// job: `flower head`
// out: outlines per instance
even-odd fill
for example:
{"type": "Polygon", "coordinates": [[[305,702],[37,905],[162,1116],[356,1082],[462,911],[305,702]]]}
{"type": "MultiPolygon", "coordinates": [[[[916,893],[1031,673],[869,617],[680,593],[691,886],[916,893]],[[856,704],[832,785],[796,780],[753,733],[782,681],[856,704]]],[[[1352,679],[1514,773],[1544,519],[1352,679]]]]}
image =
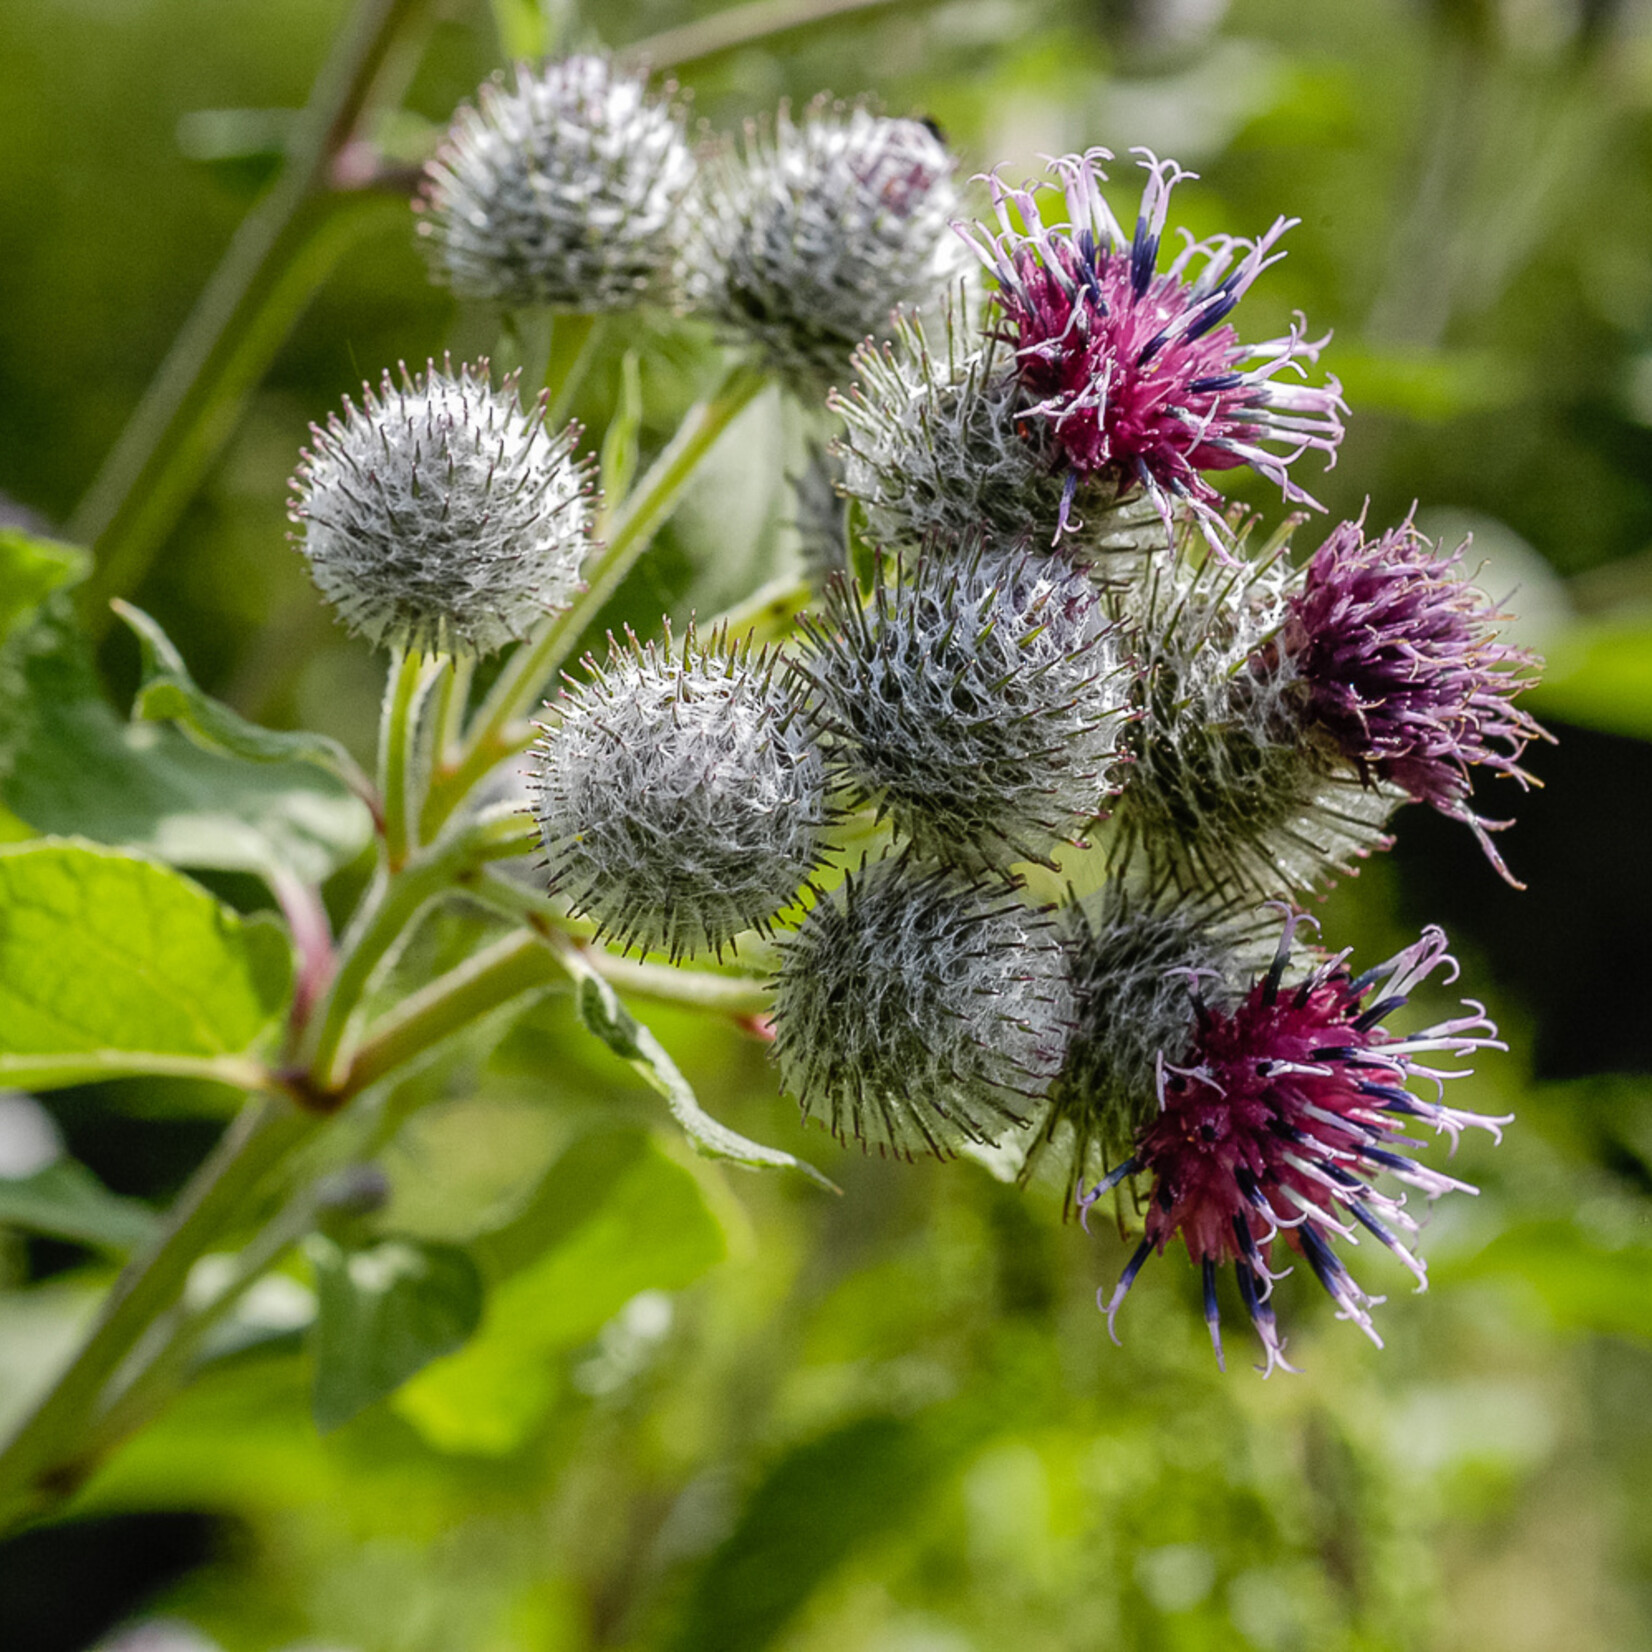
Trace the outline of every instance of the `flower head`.
{"type": "Polygon", "coordinates": [[[1252,345],[1242,342],[1226,318],[1263,270],[1284,255],[1271,250],[1294,221],[1281,218],[1254,243],[1224,236],[1185,244],[1163,274],[1157,268],[1172,186],[1190,174],[1139,149],[1148,178],[1133,235],[1127,237],[1099,190],[1109,152],[1099,148],[1051,162],[1063,189],[1070,224],[1063,228],[1045,224],[1032,188],[1015,190],[990,177],[1000,231],[973,224],[959,229],[998,284],[997,301],[1032,416],[1046,421],[1067,468],[1068,504],[1081,481],[1106,474],[1119,492],[1140,483],[1168,521],[1170,502],[1182,498],[1213,519],[1220,496],[1202,473],[1248,465],[1277,484],[1288,500],[1311,503],[1288,469],[1312,447],[1333,455],[1342,434],[1340,386],[1331,378],[1322,388],[1296,383],[1326,341],[1308,341],[1295,326],[1288,335],[1252,345]]]}
{"type": "Polygon", "coordinates": [[[1050,1087],[1047,1108],[1028,1147],[1024,1175],[1053,1151],[1066,1162],[1068,1207],[1074,1206],[1085,1180],[1127,1157],[1138,1133],[1153,1116],[1158,1063],[1186,1061],[1196,1033],[1194,989],[1201,979],[1232,973],[1252,951],[1247,924],[1208,901],[1146,899],[1113,880],[1095,897],[1067,902],[1058,915],[1073,994],[1074,1027],[1059,1074],[1050,1087]]]}
{"type": "Polygon", "coordinates": [[[776,987],[774,1051],[784,1088],[840,1139],[904,1159],[923,1151],[942,1158],[962,1143],[991,1144],[1010,1126],[1025,1124],[1029,1102],[1042,1094],[1059,1067],[1071,1016],[1063,951],[1047,910],[1028,907],[1001,885],[987,885],[950,869],[922,871],[903,858],[882,861],[849,876],[836,897],[821,897],[796,935],[786,938],[776,987]]]}
{"type": "Polygon", "coordinates": [[[921,121],[883,118],[860,106],[846,110],[816,104],[799,124],[782,108],[769,135],[749,127],[745,157],[714,173],[702,226],[701,295],[705,307],[737,337],[753,345],[772,370],[812,395],[845,376],[851,353],[868,335],[887,333],[894,309],[937,303],[959,266],[948,224],[957,204],[951,178],[955,163],[937,135],[921,121]]]}
{"type": "Polygon", "coordinates": [[[1299,917],[1287,917],[1274,963],[1251,987],[1212,1003],[1199,983],[1191,983],[1197,1025],[1184,1060],[1161,1060],[1157,1115],[1138,1134],[1130,1156],[1083,1198],[1086,1208],[1114,1185],[1135,1175],[1150,1179],[1144,1237],[1104,1307],[1110,1326],[1144,1262],[1179,1236],[1203,1274],[1206,1318],[1221,1361],[1217,1270],[1231,1263],[1241,1299],[1263,1345],[1267,1371],[1286,1363],[1270,1299],[1282,1246],[1304,1258],[1338,1310],[1381,1346],[1368,1309],[1380,1302],[1355,1283],[1332,1246],[1337,1237],[1357,1242],[1356,1224],[1394,1252],[1425,1288],[1426,1271],[1404,1238],[1417,1231],[1404,1197],[1374,1185],[1385,1174],[1432,1199],[1448,1191],[1476,1191],[1410,1156],[1423,1145],[1404,1133],[1423,1124],[1456,1140],[1463,1127],[1478,1126],[1497,1136],[1506,1121],[1457,1110],[1434,1098],[1463,1068],[1438,1068],[1430,1058],[1501,1047],[1481,1007],[1407,1037],[1391,1033],[1382,1025],[1442,963],[1456,973],[1443,933],[1431,926],[1415,945],[1355,978],[1343,954],[1318,964],[1295,986],[1284,983],[1299,917]],[[1420,1095],[1410,1087],[1418,1081],[1435,1095],[1420,1095]]]}
{"type": "Polygon", "coordinates": [[[1303,724],[1294,695],[1294,664],[1276,648],[1294,585],[1281,536],[1248,560],[1238,561],[1245,534],[1218,557],[1185,522],[1171,557],[1150,565],[1138,587],[1117,599],[1142,669],[1142,717],[1128,731],[1133,762],[1113,811],[1110,852],[1117,870],[1141,871],[1151,890],[1259,899],[1317,885],[1391,842],[1382,827],[1405,795],[1387,779],[1369,783],[1303,724]]]}
{"type": "Polygon", "coordinates": [[[1045,861],[1054,844],[1097,816],[1122,781],[1121,747],[1131,682],[1118,631],[1085,573],[1054,557],[981,550],[937,550],[921,555],[912,568],[882,564],[869,607],[852,580],[840,577],[828,584],[825,623],[804,622],[810,720],[826,746],[831,773],[856,805],[873,801],[923,858],[1002,870],[1018,860],[1045,861]]]}
{"type": "Polygon", "coordinates": [[[663,645],[611,645],[606,667],[588,658],[589,684],[572,686],[532,752],[534,811],[546,851],[550,887],[625,949],[664,949],[674,960],[706,949],[719,954],[744,930],[766,931],[777,914],[794,903],[823,858],[823,772],[775,657],[715,634],[703,648],[691,629],[678,651],[667,626],[663,645]]]}
{"type": "Polygon", "coordinates": [[[417,207],[437,273],[463,295],[590,313],[623,310],[672,297],[681,256],[684,204],[697,174],[678,110],[601,56],[581,55],[537,69],[519,64],[514,88],[493,81],[481,87],[477,107],[462,105],[440,150],[427,166],[417,207]]]}
{"type": "Polygon", "coordinates": [[[493,391],[485,364],[438,370],[432,361],[424,374],[394,382],[387,372],[377,392],[365,384],[360,408],[345,397],[344,414],[317,428],[294,478],[290,515],[299,530],[294,536],[321,593],[350,628],[375,644],[483,655],[524,636],[543,615],[564,605],[576,589],[591,522],[589,464],[574,457],[578,426],[553,434],[543,427],[544,398],[525,413],[517,400],[515,374],[493,391]]]}
{"type": "Polygon", "coordinates": [[[830,402],[848,427],[840,445],[845,460],[844,492],[864,503],[870,537],[884,544],[961,543],[982,533],[1002,544],[1049,543],[1066,508],[1069,531],[1062,545],[1069,556],[1082,556],[1108,579],[1129,576],[1142,553],[1164,545],[1165,529],[1153,504],[1125,477],[1122,500],[1117,479],[1098,473],[1068,499],[1052,432],[1046,420],[1031,418],[1014,359],[993,336],[977,344],[961,297],[946,306],[944,351],[931,345],[922,317],[900,315],[892,342],[861,344],[852,360],[858,381],[847,395],[834,395],[830,402]]]}
{"type": "Polygon", "coordinates": [[[1444,556],[1410,522],[1366,541],[1361,520],[1339,525],[1306,564],[1301,589],[1288,600],[1289,616],[1278,644],[1298,674],[1307,717],[1327,734],[1364,779],[1381,779],[1471,827],[1497,871],[1514,882],[1487,834],[1507,822],[1487,822],[1469,808],[1471,766],[1488,766],[1528,786],[1532,780],[1518,764],[1525,746],[1545,733],[1530,715],[1512,703],[1538,662],[1533,654],[1498,640],[1498,625],[1507,617],[1461,573],[1463,550],[1444,556]]]}

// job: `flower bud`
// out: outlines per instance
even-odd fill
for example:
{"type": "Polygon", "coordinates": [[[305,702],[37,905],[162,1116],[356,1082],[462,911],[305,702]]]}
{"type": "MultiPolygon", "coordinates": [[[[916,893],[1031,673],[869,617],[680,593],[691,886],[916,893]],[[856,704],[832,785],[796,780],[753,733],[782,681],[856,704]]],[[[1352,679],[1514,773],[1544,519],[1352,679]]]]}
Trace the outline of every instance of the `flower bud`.
{"type": "Polygon", "coordinates": [[[1404,795],[1387,781],[1366,785],[1332,748],[1305,729],[1292,701],[1293,668],[1279,656],[1277,640],[1286,622],[1293,577],[1279,546],[1247,564],[1206,553],[1197,526],[1185,519],[1174,555],[1149,569],[1141,585],[1118,605],[1142,668],[1142,718],[1130,730],[1133,763],[1114,809],[1110,851],[1115,870],[1136,869],[1151,889],[1252,900],[1315,886],[1391,841],[1381,828],[1404,795]]]}
{"type": "Polygon", "coordinates": [[[1515,883],[1487,834],[1508,823],[1483,819],[1469,805],[1472,766],[1488,767],[1527,787],[1533,782],[1518,761],[1528,743],[1549,736],[1513,699],[1532,682],[1538,658],[1497,638],[1504,614],[1461,573],[1462,551],[1443,556],[1410,522],[1367,542],[1362,521],[1341,523],[1311,557],[1292,596],[1280,647],[1297,676],[1299,714],[1332,742],[1363,779],[1381,779],[1471,827],[1496,871],[1515,883]]]}
{"type": "Polygon", "coordinates": [[[697,175],[679,112],[666,99],[649,97],[643,80],[627,75],[600,56],[582,55],[535,69],[519,64],[513,89],[496,80],[481,87],[477,107],[460,106],[441,149],[426,167],[417,208],[436,274],[462,295],[496,299],[513,306],[547,306],[584,313],[620,311],[675,298],[686,199],[697,175]]]}
{"type": "Polygon", "coordinates": [[[773,371],[813,396],[846,377],[851,353],[868,335],[888,332],[894,309],[937,303],[963,263],[948,224],[956,208],[952,157],[930,128],[919,121],[883,118],[862,107],[845,109],[816,104],[797,125],[783,107],[769,135],[749,126],[743,161],[725,160],[712,176],[702,228],[700,295],[707,312],[755,349],[773,371]]]}
{"type": "Polygon", "coordinates": [[[533,809],[547,855],[550,887],[624,950],[665,950],[674,960],[707,950],[720,955],[743,930],[764,930],[795,899],[823,857],[823,772],[790,689],[769,654],[715,633],[703,649],[691,628],[679,650],[667,626],[663,645],[612,644],[605,667],[588,658],[589,683],[571,686],[532,752],[533,809]]]}
{"type": "Polygon", "coordinates": [[[1064,497],[1064,467],[1046,419],[1032,415],[1013,360],[993,335],[976,341],[962,301],[947,304],[945,353],[932,352],[922,317],[898,316],[892,343],[864,343],[852,356],[857,382],[847,395],[834,395],[831,404],[848,426],[839,446],[845,461],[844,492],[865,504],[869,536],[880,543],[959,543],[980,532],[1001,543],[1050,544],[1067,509],[1062,549],[1107,579],[1130,576],[1143,553],[1163,546],[1167,537],[1158,509],[1150,499],[1105,473],[1086,480],[1070,502],[1064,497]]]}
{"type": "Polygon", "coordinates": [[[518,403],[514,374],[494,392],[485,364],[438,370],[433,362],[415,379],[403,368],[399,386],[386,373],[377,392],[365,384],[360,408],[346,397],[343,417],[331,415],[325,430],[317,426],[292,483],[291,518],[316,586],[350,629],[376,645],[483,656],[526,634],[543,615],[565,605],[576,590],[590,525],[589,463],[574,457],[578,426],[553,434],[543,427],[543,398],[525,414],[518,403]]]}
{"type": "Polygon", "coordinates": [[[923,1151],[943,1158],[962,1142],[988,1144],[1025,1117],[1060,1067],[1070,1014],[1062,949],[1047,910],[1029,908],[1013,893],[948,870],[921,872],[904,859],[885,860],[850,876],[836,895],[821,898],[797,933],[784,939],[774,1010],[775,1050],[783,1087],[840,1140],[905,1159],[923,1151]]]}
{"type": "Polygon", "coordinates": [[[1120,754],[1131,684],[1118,629],[1086,575],[1061,558],[976,549],[967,554],[932,549],[907,572],[899,561],[881,566],[869,607],[851,580],[840,578],[828,587],[825,622],[803,624],[812,723],[826,743],[829,769],[856,805],[873,801],[922,858],[1000,871],[1019,861],[1048,862],[1051,847],[1097,816],[1122,781],[1120,754]]]}

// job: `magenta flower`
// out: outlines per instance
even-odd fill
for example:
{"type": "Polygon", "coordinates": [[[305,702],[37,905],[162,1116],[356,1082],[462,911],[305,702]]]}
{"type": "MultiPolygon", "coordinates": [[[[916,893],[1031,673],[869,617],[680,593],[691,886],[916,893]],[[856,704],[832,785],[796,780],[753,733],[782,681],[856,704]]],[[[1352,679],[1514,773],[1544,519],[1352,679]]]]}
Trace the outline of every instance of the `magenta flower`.
{"type": "Polygon", "coordinates": [[[1297,325],[1284,337],[1253,345],[1242,342],[1226,319],[1263,269],[1283,256],[1270,250],[1295,220],[1280,219],[1255,243],[1224,236],[1186,243],[1162,275],[1156,268],[1172,186],[1192,173],[1137,149],[1148,177],[1133,237],[1127,238],[1098,190],[1110,152],[1099,148],[1051,161],[1064,186],[1069,226],[1045,225],[1032,188],[1016,190],[989,176],[1001,233],[976,225],[956,226],[999,285],[997,297],[1031,415],[1047,420],[1068,470],[1060,527],[1064,529],[1078,483],[1106,473],[1121,492],[1140,484],[1168,520],[1172,499],[1188,499],[1206,521],[1216,517],[1221,496],[1201,473],[1248,465],[1277,484],[1289,501],[1314,504],[1287,472],[1312,447],[1333,455],[1342,435],[1340,386],[1333,377],[1320,387],[1280,380],[1287,371],[1301,378],[1326,341],[1305,339],[1297,325]]]}
{"type": "Polygon", "coordinates": [[[1533,783],[1518,761],[1531,740],[1550,737],[1530,715],[1512,703],[1539,661],[1531,652],[1498,641],[1498,625],[1506,616],[1461,574],[1462,550],[1445,557],[1408,520],[1374,540],[1363,539],[1363,518],[1338,526],[1305,566],[1300,594],[1292,596],[1281,644],[1306,689],[1306,715],[1326,731],[1365,780],[1383,779],[1472,829],[1498,873],[1518,887],[1487,834],[1510,823],[1484,820],[1469,807],[1471,765],[1496,769],[1526,787],[1533,783]]]}
{"type": "Polygon", "coordinates": [[[1319,965],[1294,990],[1281,987],[1300,916],[1290,915],[1270,970],[1230,1009],[1207,1007],[1191,978],[1197,1026],[1187,1066],[1160,1063],[1159,1115],[1139,1133],[1132,1154],[1079,1202],[1084,1210],[1128,1176],[1152,1177],[1143,1239],[1103,1307],[1111,1333],[1115,1316],[1144,1262],[1179,1235],[1203,1274],[1205,1313],[1220,1365],[1223,1359],[1216,1289],[1217,1268],[1232,1262],[1242,1301],[1263,1345],[1266,1375],[1286,1361],[1270,1298],[1279,1241],[1303,1257],[1338,1309],[1381,1347],[1368,1310],[1379,1301],[1357,1285],[1331,1246],[1337,1236],[1357,1244],[1356,1223],[1394,1252],[1426,1289],[1425,1267],[1396,1232],[1416,1232],[1402,1195],[1380,1191],[1372,1182],[1384,1171],[1432,1199],[1449,1190],[1477,1190],[1416,1162],[1406,1151],[1423,1145],[1401,1133],[1413,1120],[1456,1138],[1464,1126],[1477,1125],[1499,1137],[1502,1120],[1460,1111],[1409,1090],[1417,1078],[1435,1090],[1467,1069],[1437,1069],[1422,1059],[1436,1051],[1461,1056],[1482,1048],[1503,1048],[1479,1004],[1467,1003],[1469,1013],[1407,1037],[1395,1037],[1380,1025],[1443,962],[1457,975],[1442,932],[1430,926],[1416,944],[1355,979],[1346,970],[1346,952],[1319,965]]]}

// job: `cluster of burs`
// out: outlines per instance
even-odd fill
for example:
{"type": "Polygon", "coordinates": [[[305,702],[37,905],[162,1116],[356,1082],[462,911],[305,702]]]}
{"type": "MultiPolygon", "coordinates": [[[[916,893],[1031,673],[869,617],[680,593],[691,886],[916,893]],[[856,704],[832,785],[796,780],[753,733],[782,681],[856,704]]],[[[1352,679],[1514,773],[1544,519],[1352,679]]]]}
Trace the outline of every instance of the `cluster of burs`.
{"type": "MultiPolygon", "coordinates": [[[[1282,1166],[1271,1194],[1255,1180],[1281,1139],[1250,1074],[1212,1125],[1227,1036],[1267,1065],[1288,1033],[1273,1007],[1321,1022],[1308,1042],[1369,1051],[1392,1095],[1404,1095],[1407,1044],[1381,1033],[1366,982],[1293,938],[1267,910],[1382,849],[1395,807],[1417,799],[1465,822],[1503,870],[1469,797],[1475,764],[1512,776],[1537,726],[1511,702],[1532,661],[1497,638],[1502,615],[1408,520],[1382,532],[1344,522],[1295,559],[1287,539],[1315,507],[1291,472],[1306,454],[1334,455],[1346,409],[1303,331],[1247,344],[1229,318],[1286,231],[1160,246],[1178,168],[1145,155],[1138,219],[1121,225],[1104,198],[1106,151],[1063,157],[1039,189],[980,180],[991,219],[964,223],[956,162],[931,124],[825,103],[750,128],[741,144],[692,140],[674,98],[594,55],[518,72],[460,111],[420,190],[418,227],[437,276],[461,295],[587,315],[661,305],[700,315],[802,401],[837,417],[824,509],[819,472],[798,486],[811,604],[791,636],[767,648],[725,628],[614,644],[546,709],[528,780],[553,894],[617,948],[681,960],[746,951],[774,970],[773,1047],[784,1089],[840,1138],[896,1156],[980,1149],[1028,1166],[1053,1158],[1074,1201],[1139,1171],[1205,1271],[1230,1260],[1273,1361],[1266,1247],[1283,1231],[1353,1319],[1364,1313],[1301,1234],[1373,1212],[1365,1198],[1393,1124],[1321,1095],[1294,1152],[1319,1178],[1282,1166]],[[1299,511],[1266,543],[1215,486],[1238,466],[1267,477],[1299,511]],[[1177,1105],[1198,1158],[1150,1157],[1144,1144],[1177,1105]]],[[[300,540],[321,590],[374,642],[476,655],[522,637],[572,598],[591,542],[592,492],[576,443],[479,371],[432,369],[348,405],[305,458],[294,501],[300,540]]]]}

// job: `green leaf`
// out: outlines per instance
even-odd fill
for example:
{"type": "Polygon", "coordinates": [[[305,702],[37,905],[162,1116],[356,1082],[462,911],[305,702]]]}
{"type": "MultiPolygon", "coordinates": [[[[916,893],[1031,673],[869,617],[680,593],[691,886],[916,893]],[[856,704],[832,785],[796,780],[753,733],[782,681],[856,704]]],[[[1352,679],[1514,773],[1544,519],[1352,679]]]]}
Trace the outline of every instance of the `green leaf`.
{"type": "Polygon", "coordinates": [[[65,1157],[24,1178],[0,1179],[0,1223],[124,1255],[149,1242],[158,1227],[154,1213],[140,1202],[110,1193],[85,1166],[65,1157]]]}
{"type": "Polygon", "coordinates": [[[786,1152],[755,1143],[720,1123],[701,1108],[694,1092],[651,1031],[629,1014],[609,983],[593,973],[581,974],[576,989],[576,1006],[583,1024],[667,1100],[671,1114],[700,1154],[753,1169],[790,1168],[798,1170],[828,1191],[839,1191],[831,1181],[811,1165],[786,1152]]]}
{"type": "Polygon", "coordinates": [[[136,855],[75,842],[37,841],[0,847],[0,1082],[34,1089],[147,1071],[236,1080],[243,1067],[235,1058],[250,1049],[285,1003],[291,968],[291,948],[281,927],[265,919],[244,920],[180,874],[136,855]]]}
{"type": "Polygon", "coordinates": [[[140,849],[172,864],[269,875],[278,868],[314,885],[357,856],[372,834],[368,808],[336,779],[306,763],[251,762],[198,748],[173,729],[151,723],[125,724],[104,700],[81,639],[72,631],[66,612],[49,607],[28,642],[6,738],[10,761],[0,765],[5,806],[42,834],[77,835],[140,849]]]}
{"type": "Polygon", "coordinates": [[[860,1419],[803,1445],[781,1460],[749,1498],[735,1527],[704,1567],[676,1636],[669,1643],[672,1652],[758,1652],[770,1646],[819,1585],[853,1553],[908,1524],[962,1449],[959,1439],[921,1423],[886,1416],[860,1419]]]}
{"type": "Polygon", "coordinates": [[[359,769],[345,748],[331,737],[307,731],[274,731],[260,727],[204,693],[194,681],[181,655],[153,618],[125,602],[115,601],[110,605],[136,635],[140,644],[142,680],[131,711],[135,720],[174,721],[203,748],[261,763],[304,762],[332,773],[353,788],[362,782],[359,769]]]}
{"type": "Polygon", "coordinates": [[[440,1449],[503,1456],[524,1443],[556,1396],[558,1356],[588,1340],[629,1300],[646,1289],[682,1289],[726,1255],[726,1237],[693,1175],[638,1132],[608,1132],[584,1138],[550,1168],[541,1196],[502,1232],[473,1247],[492,1282],[488,1325],[464,1350],[426,1371],[397,1396],[394,1406],[440,1449]],[[534,1217],[552,1214],[551,1242],[531,1261],[534,1217]]]}
{"type": "Polygon", "coordinates": [[[73,546],[35,538],[13,528],[0,528],[0,645],[55,591],[79,583],[90,569],[90,559],[86,552],[73,546]]]}
{"type": "Polygon", "coordinates": [[[316,1280],[315,1373],[312,1403],[316,1424],[324,1431],[337,1427],[398,1388],[432,1360],[463,1345],[481,1321],[484,1292],[481,1278],[469,1255],[458,1247],[391,1238],[365,1248],[347,1249],[319,1233],[305,1242],[316,1280]]]}
{"type": "Polygon", "coordinates": [[[1560,719],[1583,727],[1652,740],[1652,624],[1621,621],[1612,623],[1578,622],[1547,644],[1543,681],[1524,695],[1525,702],[1541,717],[1560,719]]]}

